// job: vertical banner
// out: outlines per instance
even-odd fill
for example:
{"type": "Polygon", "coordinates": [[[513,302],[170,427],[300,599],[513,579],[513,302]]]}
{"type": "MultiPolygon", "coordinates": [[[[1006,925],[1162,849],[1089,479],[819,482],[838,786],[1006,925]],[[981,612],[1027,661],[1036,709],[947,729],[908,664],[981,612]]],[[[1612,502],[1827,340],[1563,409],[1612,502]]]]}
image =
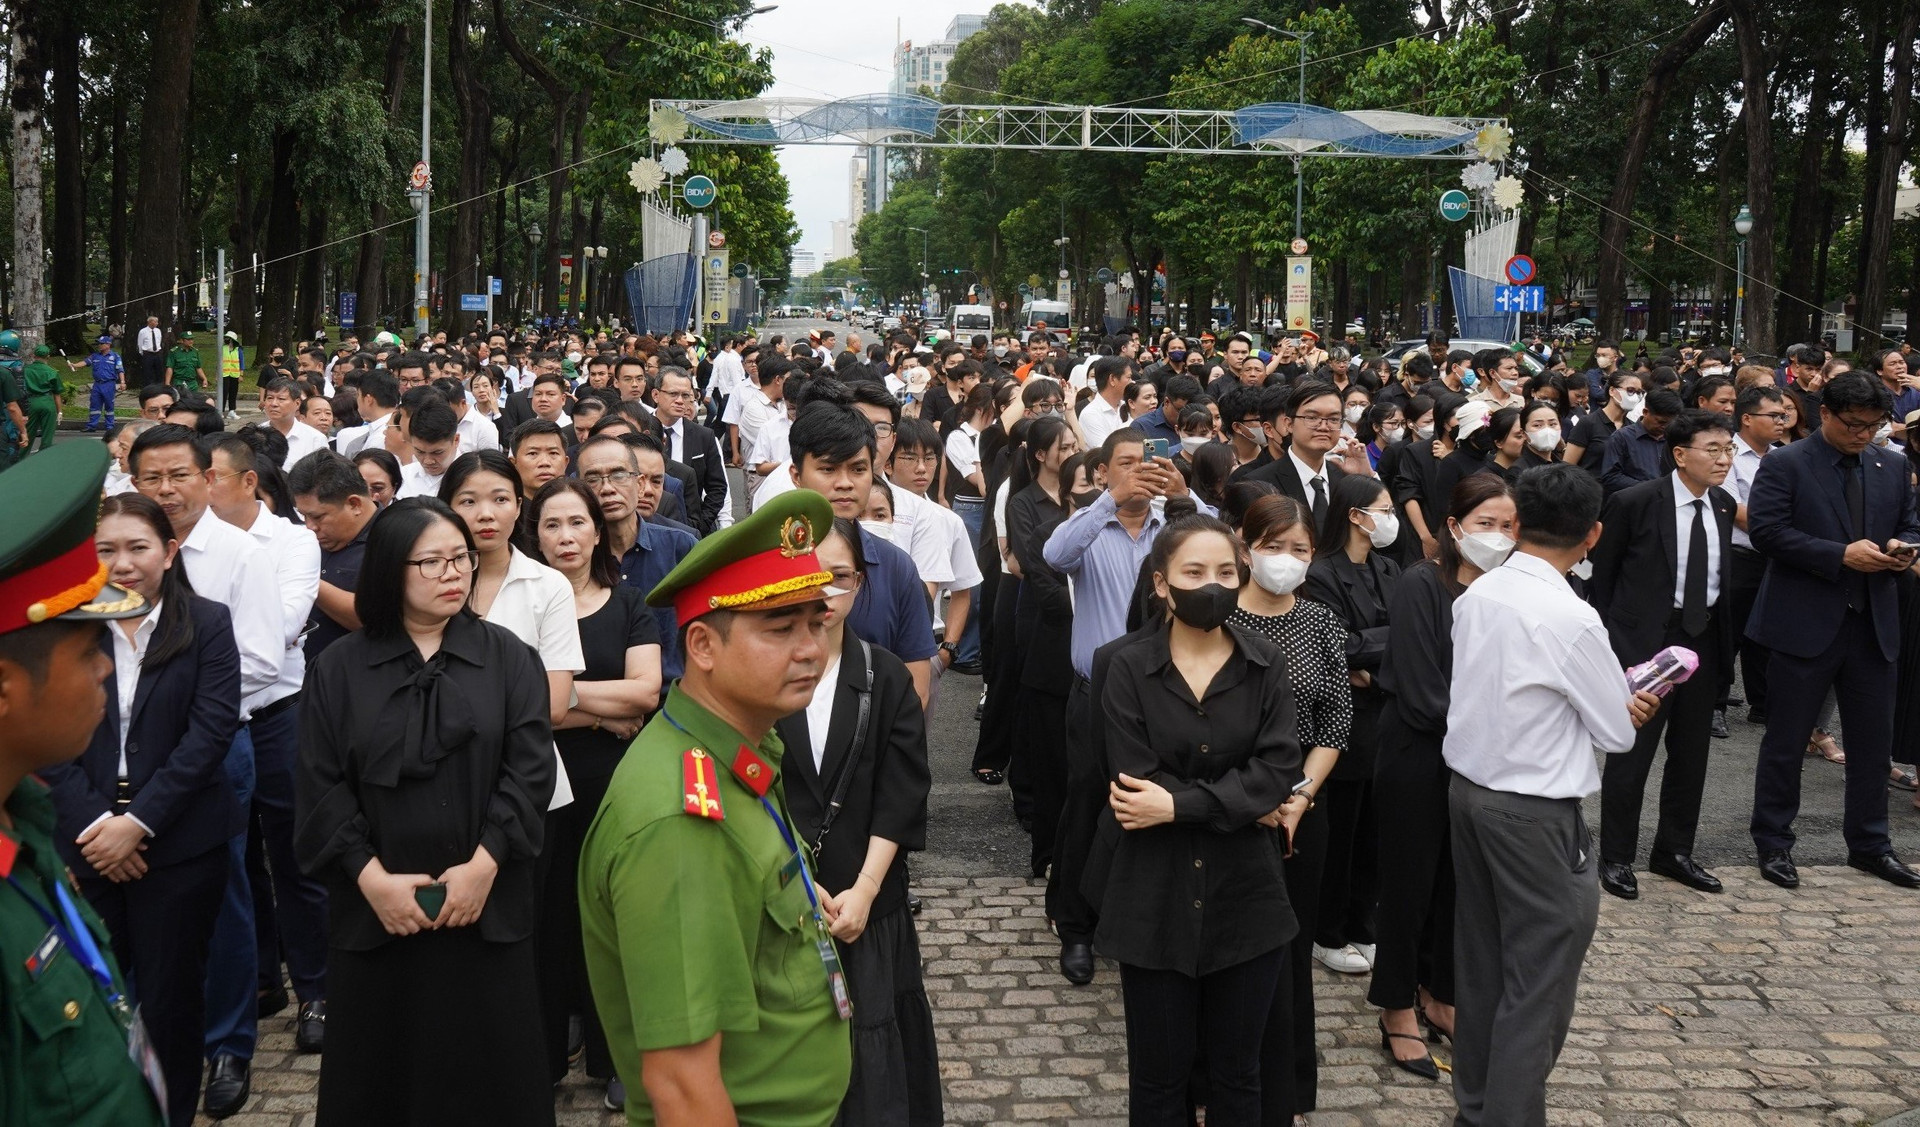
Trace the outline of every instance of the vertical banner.
{"type": "Polygon", "coordinates": [[[1311,256],[1294,256],[1287,259],[1286,293],[1285,298],[1287,325],[1289,332],[1309,330],[1311,326],[1311,256]]]}
{"type": "Polygon", "coordinates": [[[563,255],[559,258],[560,266],[559,289],[563,298],[565,311],[571,312],[575,307],[575,298],[573,282],[574,276],[574,261],[572,255],[563,255]]]}
{"type": "Polygon", "coordinates": [[[714,248],[715,239],[709,237],[709,248],[705,254],[702,283],[705,299],[705,328],[712,329],[728,325],[730,308],[730,254],[723,244],[714,248]]]}

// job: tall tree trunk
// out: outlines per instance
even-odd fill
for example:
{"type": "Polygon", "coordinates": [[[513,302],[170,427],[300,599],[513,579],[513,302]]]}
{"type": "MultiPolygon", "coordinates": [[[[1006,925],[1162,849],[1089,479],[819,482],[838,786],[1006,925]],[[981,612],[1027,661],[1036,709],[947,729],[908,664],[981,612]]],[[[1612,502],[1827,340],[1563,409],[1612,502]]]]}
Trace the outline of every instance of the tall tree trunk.
{"type": "MultiPolygon", "coordinates": [[[[51,275],[53,325],[49,326],[48,338],[58,351],[88,352],[85,342],[87,262],[85,229],[87,182],[80,101],[80,34],[76,11],[72,5],[62,5],[50,15],[46,48],[52,71],[52,101],[49,116],[54,152],[54,198],[51,275]]],[[[102,310],[102,327],[110,323],[102,310]]]]}
{"type": "Polygon", "coordinates": [[[126,305],[128,294],[128,253],[126,211],[130,176],[129,172],[126,97],[117,82],[110,109],[112,162],[108,209],[107,244],[108,268],[107,300],[110,320],[132,327],[137,323],[129,320],[126,305]]]}
{"type": "Polygon", "coordinates": [[[1616,339],[1621,336],[1625,325],[1626,261],[1632,214],[1648,150],[1658,125],[1661,106],[1680,70],[1725,21],[1729,13],[1725,0],[1709,0],[1687,26],[1652,58],[1636,99],[1625,142],[1617,155],[1619,171],[1600,224],[1596,300],[1600,335],[1616,339]]]}
{"type": "MultiPolygon", "coordinates": [[[[568,177],[566,158],[568,131],[568,111],[572,95],[551,69],[521,44],[505,15],[504,0],[493,0],[495,28],[502,44],[516,63],[547,95],[553,114],[549,146],[550,171],[546,182],[547,210],[544,236],[546,248],[558,248],[562,243],[561,223],[563,197],[567,191],[568,177]]],[[[559,254],[557,249],[545,249],[544,263],[538,271],[544,292],[539,308],[550,314],[559,308],[559,254]]]]}
{"type": "Polygon", "coordinates": [[[1876,184],[1870,189],[1868,210],[1863,213],[1862,281],[1858,293],[1857,327],[1863,332],[1856,339],[1856,349],[1884,347],[1888,343],[1879,335],[1886,307],[1893,227],[1893,208],[1899,173],[1905,158],[1914,73],[1913,46],[1920,33],[1920,0],[1904,0],[1899,9],[1899,27],[1893,39],[1893,67],[1876,184]]]}
{"type": "Polygon", "coordinates": [[[1420,322],[1420,306],[1424,302],[1426,292],[1429,249],[1423,240],[1416,248],[1409,248],[1409,252],[1402,259],[1400,294],[1400,321],[1399,330],[1402,336],[1415,336],[1420,322]]]}
{"type": "Polygon", "coordinates": [[[1733,18],[1741,65],[1747,156],[1747,205],[1754,220],[1748,244],[1746,295],[1743,318],[1746,350],[1755,355],[1771,355],[1774,351],[1775,307],[1778,301],[1775,260],[1773,185],[1774,181],[1771,98],[1768,83],[1769,67],[1757,0],[1732,0],[1733,18]]]}
{"type": "Polygon", "coordinates": [[[486,168],[492,123],[491,108],[473,51],[469,27],[474,15],[474,0],[452,0],[449,17],[449,77],[454,95],[460,143],[455,190],[457,202],[451,222],[442,277],[443,304],[439,326],[453,334],[470,316],[460,311],[458,294],[484,292],[484,280],[475,263],[479,256],[486,205],[486,168]]]}
{"type": "Polygon", "coordinates": [[[324,322],[323,312],[326,265],[326,208],[318,202],[310,202],[307,208],[303,248],[299,264],[298,295],[293,318],[289,352],[294,341],[310,338],[324,322]]]}
{"type": "MultiPolygon", "coordinates": [[[[1814,283],[1814,297],[1822,312],[1815,317],[1814,330],[1816,335],[1821,334],[1824,324],[1824,312],[1830,285],[1831,248],[1833,237],[1837,230],[1838,220],[1836,213],[1837,193],[1832,186],[1842,183],[1846,172],[1846,150],[1842,136],[1837,135],[1829,146],[1823,187],[1821,195],[1814,283]]],[[[1841,304],[1844,312],[1844,299],[1841,304]]]]}
{"type": "Polygon", "coordinates": [[[197,0],[157,0],[149,17],[141,22],[150,29],[152,66],[142,92],[140,172],[133,210],[135,219],[131,283],[134,313],[129,322],[141,322],[148,315],[159,316],[164,324],[173,322],[172,296],[173,274],[182,237],[178,202],[183,190],[183,165],[189,149],[186,133],[192,75],[193,48],[200,6],[197,0]]]}
{"type": "Polygon", "coordinates": [[[1335,260],[1331,268],[1331,288],[1332,299],[1330,315],[1325,336],[1327,342],[1344,342],[1346,325],[1351,321],[1352,301],[1352,284],[1347,260],[1343,257],[1335,260]]]}
{"type": "Polygon", "coordinates": [[[43,229],[43,117],[46,106],[47,51],[42,37],[45,14],[37,0],[18,0],[13,7],[10,100],[12,115],[13,260],[15,265],[13,319],[27,351],[44,339],[47,315],[43,229]]]}
{"type": "Polygon", "coordinates": [[[259,223],[253,176],[242,168],[256,162],[242,161],[236,165],[234,176],[234,215],[229,230],[229,241],[235,250],[229,269],[228,326],[245,341],[258,341],[258,312],[255,296],[259,286],[259,279],[253,265],[257,246],[256,234],[259,223]]]}
{"type": "Polygon", "coordinates": [[[293,312],[301,236],[300,205],[292,167],[297,136],[290,130],[282,130],[273,137],[269,204],[264,244],[262,250],[264,280],[261,330],[253,351],[259,353],[270,347],[290,347],[293,312]]]}
{"type": "MultiPolygon", "coordinates": [[[[376,331],[386,306],[385,255],[389,189],[375,192],[370,208],[368,228],[357,241],[355,267],[356,314],[354,326],[342,326],[342,333],[351,332],[367,343],[376,331]]],[[[404,21],[395,25],[388,40],[383,77],[383,96],[388,122],[397,122],[409,55],[411,23],[404,21]]]]}
{"type": "Polygon", "coordinates": [[[1864,47],[1864,104],[1860,116],[1864,155],[1864,175],[1862,179],[1861,236],[1856,244],[1853,264],[1852,295],[1855,299],[1865,289],[1868,251],[1878,210],[1876,200],[1880,180],[1879,170],[1885,155],[1887,95],[1885,76],[1888,26],[1896,19],[1901,0],[1863,0],[1858,8],[1864,47]]]}
{"type": "Polygon", "coordinates": [[[1814,260],[1819,234],[1821,184],[1819,169],[1829,127],[1834,71],[1830,52],[1816,46],[1815,66],[1809,90],[1805,129],[1801,139],[1787,221],[1788,262],[1782,282],[1777,321],[1776,345],[1818,340],[1820,295],[1813,290],[1814,260]]]}

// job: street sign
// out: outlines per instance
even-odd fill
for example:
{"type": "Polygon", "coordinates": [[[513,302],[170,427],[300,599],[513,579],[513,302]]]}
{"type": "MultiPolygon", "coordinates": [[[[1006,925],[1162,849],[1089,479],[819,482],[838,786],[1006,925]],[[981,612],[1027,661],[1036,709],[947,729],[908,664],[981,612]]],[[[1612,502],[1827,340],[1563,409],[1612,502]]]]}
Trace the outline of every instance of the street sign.
{"type": "Polygon", "coordinates": [[[357,312],[357,293],[353,291],[343,291],[338,294],[339,314],[339,322],[344,333],[351,330],[351,326],[355,323],[357,312]]]}
{"type": "Polygon", "coordinates": [[[426,160],[420,160],[414,164],[409,177],[409,188],[414,191],[422,191],[428,188],[431,182],[430,166],[426,160]]]}
{"type": "Polygon", "coordinates": [[[1539,313],[1545,311],[1545,286],[1510,285],[1506,286],[1496,286],[1494,299],[1497,309],[1502,313],[1539,313]]]}
{"type": "Polygon", "coordinates": [[[1296,237],[1291,241],[1290,246],[1291,253],[1296,256],[1308,254],[1309,245],[1305,239],[1300,237],[1296,237]]]}
{"type": "Polygon", "coordinates": [[[731,269],[731,276],[735,278],[744,279],[750,276],[750,268],[748,264],[743,262],[743,263],[734,264],[731,269]]]}
{"type": "Polygon", "coordinates": [[[1287,270],[1285,296],[1285,306],[1288,331],[1309,330],[1311,319],[1311,257],[1295,256],[1287,259],[1287,270]]]}
{"type": "Polygon", "coordinates": [[[726,236],[724,232],[716,229],[709,233],[707,240],[709,248],[718,249],[723,248],[726,244],[726,236]]]}
{"type": "Polygon", "coordinates": [[[488,295],[483,293],[462,293],[460,297],[460,307],[462,311],[482,312],[486,311],[488,304],[488,295]]]}
{"type": "Polygon", "coordinates": [[[1532,282],[1536,273],[1535,261],[1525,255],[1514,255],[1504,264],[1504,274],[1510,283],[1517,286],[1524,286],[1532,282]]]}
{"type": "Polygon", "coordinates": [[[1017,288],[1019,293],[1024,297],[1031,296],[1033,291],[1030,284],[1022,282],[1017,288]]]}
{"type": "Polygon", "coordinates": [[[1105,267],[1100,267],[1095,274],[1095,280],[1104,285],[1112,282],[1115,276],[1113,271],[1109,268],[1105,267]]]}
{"type": "Polygon", "coordinates": [[[723,247],[708,252],[704,259],[704,290],[706,311],[706,327],[713,328],[725,325],[729,321],[730,297],[728,281],[730,274],[730,255],[723,247]]]}
{"type": "Polygon", "coordinates": [[[1439,212],[1444,219],[1456,222],[1466,218],[1471,210],[1471,200],[1467,193],[1459,189],[1451,189],[1441,194],[1439,202],[1439,212]]]}
{"type": "Polygon", "coordinates": [[[682,189],[682,197],[688,205],[697,209],[704,209],[713,203],[717,195],[717,188],[713,180],[704,175],[694,175],[686,180],[682,189]]]}
{"type": "Polygon", "coordinates": [[[497,276],[490,276],[488,280],[489,288],[488,293],[493,296],[501,296],[503,293],[503,286],[502,279],[497,276]]]}

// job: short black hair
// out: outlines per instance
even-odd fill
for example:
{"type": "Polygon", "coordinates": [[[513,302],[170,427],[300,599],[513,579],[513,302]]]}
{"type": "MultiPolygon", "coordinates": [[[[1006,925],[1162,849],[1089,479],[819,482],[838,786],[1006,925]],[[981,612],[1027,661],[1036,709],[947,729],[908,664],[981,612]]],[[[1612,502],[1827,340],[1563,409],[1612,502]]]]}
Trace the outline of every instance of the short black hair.
{"type": "Polygon", "coordinates": [[[1645,414],[1668,418],[1675,417],[1685,409],[1685,405],[1678,393],[1670,388],[1662,387],[1648,392],[1645,404],[1645,414]]]}
{"type": "Polygon", "coordinates": [[[1204,389],[1198,380],[1190,376],[1182,374],[1167,378],[1162,395],[1163,400],[1176,401],[1183,403],[1191,403],[1204,393],[1204,389]]]}
{"type": "Polygon", "coordinates": [[[894,455],[897,457],[904,452],[925,450],[937,453],[944,451],[944,444],[935,425],[924,418],[902,418],[897,425],[895,435],[894,455]]]}
{"type": "Polygon", "coordinates": [[[333,451],[323,449],[314,452],[301,459],[288,472],[287,480],[289,491],[293,496],[312,495],[319,503],[331,505],[342,504],[351,496],[370,497],[370,489],[355,462],[333,451]]]}
{"type": "Polygon", "coordinates": [[[1721,388],[1733,386],[1733,381],[1724,376],[1717,375],[1703,377],[1696,382],[1687,397],[1694,406],[1698,406],[1718,392],[1721,388]]]}
{"type": "Polygon", "coordinates": [[[877,456],[877,437],[874,427],[866,417],[849,406],[815,399],[808,402],[795,419],[789,432],[789,447],[793,466],[802,468],[806,459],[811,458],[837,465],[849,461],[864,450],[870,456],[877,456]]]}
{"type": "Polygon", "coordinates": [[[441,501],[449,504],[469,478],[481,473],[491,473],[509,481],[516,499],[524,503],[525,495],[523,482],[517,470],[505,454],[496,449],[482,449],[461,454],[449,465],[441,481],[438,495],[441,501]]]}
{"type": "Polygon", "coordinates": [[[534,418],[518,426],[512,433],[508,446],[509,454],[516,454],[521,445],[530,438],[549,434],[562,442],[565,446],[565,436],[559,425],[549,420],[534,418]]]}
{"type": "Polygon", "coordinates": [[[1424,352],[1412,354],[1404,359],[1401,368],[1402,376],[1409,374],[1417,377],[1423,382],[1432,380],[1436,375],[1435,360],[1424,352]]]}
{"type": "Polygon", "coordinates": [[[370,398],[379,406],[386,408],[397,408],[400,402],[400,391],[397,379],[391,372],[381,369],[370,369],[361,373],[359,380],[359,393],[370,398]]]}
{"type": "Polygon", "coordinates": [[[1731,437],[1734,427],[1725,416],[1715,411],[1699,408],[1690,408],[1680,412],[1667,426],[1664,436],[1664,441],[1668,451],[1689,445],[1696,435],[1709,431],[1719,431],[1731,437]]]}
{"type": "Polygon", "coordinates": [[[1287,413],[1289,417],[1297,416],[1307,403],[1319,398],[1328,397],[1341,398],[1341,393],[1331,382],[1307,381],[1293,387],[1287,399],[1287,413]]]}
{"type": "Polygon", "coordinates": [[[1784,402],[1785,392],[1773,385],[1755,384],[1740,393],[1736,401],[1735,418],[1737,422],[1747,416],[1759,414],[1767,403],[1784,402]]]}
{"type": "MultiPolygon", "coordinates": [[[[1857,370],[1851,370],[1835,376],[1825,384],[1821,391],[1820,402],[1824,409],[1835,414],[1847,409],[1868,409],[1884,415],[1892,411],[1893,399],[1883,382],[1857,370]]],[[[136,438],[136,450],[140,440],[136,438]]]]}
{"type": "Polygon", "coordinates": [[[178,401],[179,397],[178,393],[172,385],[163,384],[151,384],[141,388],[138,394],[138,400],[142,407],[156,398],[164,397],[169,400],[170,404],[178,401]]]}
{"type": "Polygon", "coordinates": [[[564,376],[559,373],[547,372],[536,376],[530,386],[530,390],[544,384],[551,384],[559,386],[565,394],[569,389],[568,383],[564,376]]]}
{"type": "MultiPolygon", "coordinates": [[[[477,549],[470,530],[445,502],[429,497],[414,497],[395,501],[371,523],[359,579],[354,595],[355,612],[369,638],[386,639],[400,636],[404,630],[403,615],[405,580],[414,548],[423,533],[436,521],[446,521],[459,531],[469,551],[477,549]]],[[[464,607],[460,613],[471,614],[471,610],[464,607]]]]}
{"type": "Polygon", "coordinates": [[[1263,419],[1267,417],[1262,410],[1262,389],[1234,386],[1221,396],[1218,404],[1222,422],[1228,426],[1247,421],[1251,418],[1263,419]]]}
{"type": "Polygon", "coordinates": [[[582,442],[574,451],[572,461],[575,468],[579,465],[581,457],[591,449],[606,447],[617,447],[629,465],[635,465],[633,449],[625,440],[625,436],[595,435],[582,442]]]}
{"type": "Polygon", "coordinates": [[[1092,385],[1097,392],[1103,391],[1116,379],[1126,380],[1132,369],[1132,362],[1123,357],[1115,355],[1103,355],[1092,363],[1088,372],[1092,385]]]}
{"type": "Polygon", "coordinates": [[[416,409],[410,417],[408,435],[411,440],[428,443],[445,442],[457,438],[458,420],[449,404],[435,402],[426,404],[416,409]]]}
{"type": "Polygon", "coordinates": [[[429,366],[429,358],[426,353],[415,351],[409,351],[389,361],[389,371],[395,374],[396,385],[398,379],[397,372],[404,369],[420,368],[424,372],[429,366]]]}
{"type": "Polygon", "coordinates": [[[261,390],[263,400],[266,395],[278,392],[286,392],[295,400],[297,405],[305,399],[305,387],[302,383],[291,378],[281,376],[269,380],[261,390]]]}
{"type": "Polygon", "coordinates": [[[1560,550],[1576,547],[1584,541],[1598,519],[1604,499],[1604,491],[1597,478],[1587,470],[1564,462],[1531,468],[1521,474],[1515,487],[1515,501],[1520,528],[1519,538],[1522,543],[1560,550]]]}
{"type": "Polygon", "coordinates": [[[139,462],[147,452],[159,448],[177,445],[186,445],[191,449],[197,466],[202,472],[211,468],[211,452],[199,444],[199,431],[179,424],[161,423],[136,436],[128,452],[127,461],[130,473],[137,475],[139,462]]]}

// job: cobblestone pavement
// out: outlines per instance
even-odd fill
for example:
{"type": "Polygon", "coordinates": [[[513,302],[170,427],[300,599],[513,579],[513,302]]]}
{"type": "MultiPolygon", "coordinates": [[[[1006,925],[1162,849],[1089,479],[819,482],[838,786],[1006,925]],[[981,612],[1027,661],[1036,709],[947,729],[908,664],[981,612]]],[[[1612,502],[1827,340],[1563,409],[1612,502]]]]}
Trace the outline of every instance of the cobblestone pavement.
{"type": "MultiPolygon", "coordinates": [[[[1605,897],[1571,1035],[1549,1093],[1550,1123],[1688,1126],[1874,1123],[1920,1101],[1920,1004],[1920,894],[1902,894],[1849,869],[1804,867],[1802,889],[1793,895],[1766,884],[1748,867],[1724,869],[1727,893],[1716,898],[1647,876],[1637,903],[1605,897]]],[[[1125,1039],[1117,970],[1103,961],[1092,985],[1075,988],[1058,975],[1038,883],[1010,877],[926,877],[915,881],[926,906],[919,920],[927,980],[941,1036],[948,1119],[955,1123],[1125,1123],[1125,1039]]],[[[1313,1127],[1440,1125],[1452,1114],[1449,1089],[1392,1069],[1377,1046],[1363,979],[1319,974],[1321,1105],[1313,1127]]],[[[290,1015],[263,1022],[252,1100],[231,1127],[304,1127],[312,1122],[319,1058],[293,1052],[290,1015]]],[[[560,1091],[560,1124],[599,1126],[620,1121],[598,1110],[600,1089],[576,1071],[560,1091]]]]}

